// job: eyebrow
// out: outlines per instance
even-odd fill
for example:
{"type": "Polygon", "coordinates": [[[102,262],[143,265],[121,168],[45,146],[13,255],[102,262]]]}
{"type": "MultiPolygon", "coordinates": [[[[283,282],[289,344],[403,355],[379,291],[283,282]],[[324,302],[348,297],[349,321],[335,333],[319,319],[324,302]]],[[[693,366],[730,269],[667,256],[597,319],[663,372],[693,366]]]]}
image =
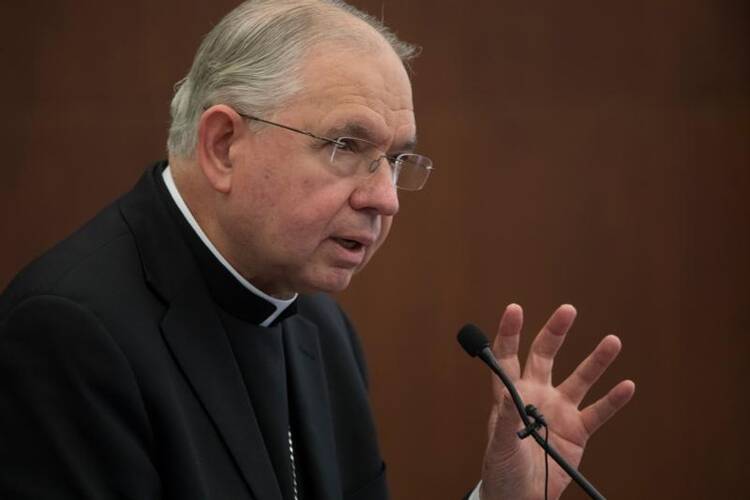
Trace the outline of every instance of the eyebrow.
{"type": "Polygon", "coordinates": [[[397,151],[411,153],[415,152],[417,144],[417,140],[416,136],[414,136],[404,143],[402,145],[397,151]]]}
{"type": "MultiPolygon", "coordinates": [[[[351,122],[341,126],[332,128],[327,133],[327,138],[336,139],[342,137],[349,137],[365,139],[375,144],[381,144],[382,140],[374,135],[369,127],[357,122],[351,122]]],[[[416,136],[409,138],[409,139],[396,148],[391,148],[400,153],[405,152],[414,152],[416,148],[417,140],[416,136]]]]}

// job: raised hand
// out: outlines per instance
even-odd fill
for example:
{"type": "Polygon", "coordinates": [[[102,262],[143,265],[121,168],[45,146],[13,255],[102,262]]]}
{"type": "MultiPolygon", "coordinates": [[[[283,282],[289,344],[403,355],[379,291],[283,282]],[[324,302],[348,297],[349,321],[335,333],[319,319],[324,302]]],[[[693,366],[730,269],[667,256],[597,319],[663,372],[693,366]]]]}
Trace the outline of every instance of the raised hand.
{"type": "MultiPolygon", "coordinates": [[[[588,357],[557,387],[552,386],[552,370],[555,357],[576,317],[576,310],[570,305],[560,306],[552,315],[534,340],[522,372],[518,354],[519,341],[523,318],[522,307],[511,303],[503,314],[493,346],[493,351],[500,364],[514,383],[525,404],[531,404],[537,407],[547,422],[549,430],[549,442],[572,466],[577,467],[581,460],[586,443],[593,433],[627,403],[634,394],[635,384],[629,380],[624,380],[611,389],[604,397],[580,410],[579,405],[592,386],[616,358],[621,349],[621,341],[614,335],[606,336],[588,357]]],[[[545,464],[544,452],[531,437],[520,441],[516,433],[523,425],[510,396],[497,378],[493,376],[494,403],[488,426],[488,442],[484,459],[480,495],[482,500],[517,499],[539,500],[544,498],[545,464]]],[[[549,468],[549,499],[557,499],[570,481],[570,477],[550,459],[549,468]]]]}

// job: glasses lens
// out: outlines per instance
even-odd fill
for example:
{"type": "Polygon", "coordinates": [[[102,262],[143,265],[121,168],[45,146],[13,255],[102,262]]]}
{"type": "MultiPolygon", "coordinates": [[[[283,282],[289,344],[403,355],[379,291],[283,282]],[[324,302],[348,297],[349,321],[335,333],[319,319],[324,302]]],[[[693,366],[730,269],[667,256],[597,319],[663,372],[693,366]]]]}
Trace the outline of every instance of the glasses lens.
{"type": "Polygon", "coordinates": [[[376,147],[368,141],[361,139],[346,137],[336,138],[336,144],[334,144],[330,159],[332,164],[340,175],[353,175],[366,174],[370,164],[378,155],[376,147]]]}
{"type": "MultiPolygon", "coordinates": [[[[364,139],[342,137],[337,139],[331,154],[331,163],[339,175],[345,176],[356,175],[370,175],[383,163],[387,164],[384,154],[378,149],[376,145],[364,139]]],[[[415,191],[421,189],[425,184],[432,168],[432,163],[430,159],[418,154],[400,154],[393,163],[392,172],[394,183],[400,189],[415,191]]]]}
{"type": "Polygon", "coordinates": [[[396,171],[396,186],[401,189],[415,191],[421,189],[425,184],[429,176],[432,169],[432,163],[430,159],[421,155],[415,154],[403,154],[398,157],[395,165],[396,171]]]}

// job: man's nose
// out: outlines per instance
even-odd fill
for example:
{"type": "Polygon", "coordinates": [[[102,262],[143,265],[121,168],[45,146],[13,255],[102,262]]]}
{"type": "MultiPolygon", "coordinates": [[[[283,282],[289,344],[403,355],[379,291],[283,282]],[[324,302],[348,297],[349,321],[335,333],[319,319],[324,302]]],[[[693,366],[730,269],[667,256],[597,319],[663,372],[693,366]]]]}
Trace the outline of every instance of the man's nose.
{"type": "Polygon", "coordinates": [[[374,209],[379,215],[391,216],[395,215],[399,209],[399,205],[397,189],[394,182],[394,173],[393,168],[387,158],[381,157],[377,162],[374,171],[368,176],[361,178],[359,185],[352,195],[351,200],[352,207],[359,210],[366,209],[374,209]]]}

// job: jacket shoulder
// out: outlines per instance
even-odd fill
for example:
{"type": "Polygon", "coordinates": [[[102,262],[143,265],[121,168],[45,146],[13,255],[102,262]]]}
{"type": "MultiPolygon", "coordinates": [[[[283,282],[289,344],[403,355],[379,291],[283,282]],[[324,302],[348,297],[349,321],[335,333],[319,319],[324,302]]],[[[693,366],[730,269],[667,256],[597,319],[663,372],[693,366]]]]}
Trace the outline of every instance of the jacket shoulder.
{"type": "Polygon", "coordinates": [[[17,274],[0,297],[0,318],[5,317],[11,309],[28,298],[43,295],[59,295],[73,298],[84,295],[86,289],[112,285],[113,275],[126,264],[128,254],[136,257],[133,237],[117,208],[115,203],[106,208],[72,234],[35,259],[17,274]]]}

